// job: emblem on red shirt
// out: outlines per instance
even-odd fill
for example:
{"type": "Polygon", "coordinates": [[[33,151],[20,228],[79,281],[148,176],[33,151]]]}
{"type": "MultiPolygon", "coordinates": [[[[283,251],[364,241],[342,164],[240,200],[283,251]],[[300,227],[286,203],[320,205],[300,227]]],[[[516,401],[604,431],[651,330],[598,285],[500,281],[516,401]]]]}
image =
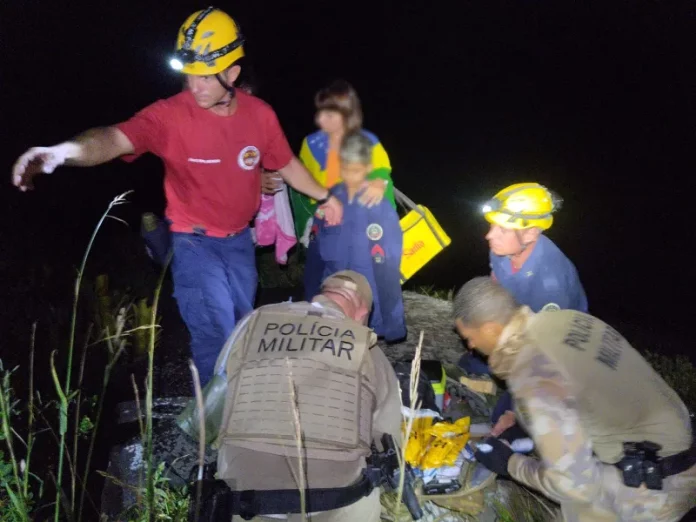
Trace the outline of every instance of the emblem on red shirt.
{"type": "Polygon", "coordinates": [[[253,170],[258,164],[260,160],[260,153],[257,147],[249,145],[251,146],[244,147],[240,152],[238,158],[238,163],[241,168],[245,170],[253,170]]]}

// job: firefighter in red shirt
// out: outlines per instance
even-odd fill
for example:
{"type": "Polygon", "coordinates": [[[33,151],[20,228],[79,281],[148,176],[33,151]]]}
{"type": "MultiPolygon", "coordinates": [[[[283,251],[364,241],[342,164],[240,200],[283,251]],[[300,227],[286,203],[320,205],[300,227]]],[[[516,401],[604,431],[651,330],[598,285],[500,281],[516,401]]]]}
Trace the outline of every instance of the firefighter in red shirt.
{"type": "Polygon", "coordinates": [[[94,166],[120,157],[130,162],[148,151],[163,159],[165,170],[166,217],[172,234],[174,295],[191,336],[191,350],[203,384],[210,380],[218,353],[239,319],[253,309],[258,278],[252,239],[248,225],[259,208],[262,168],[278,172],[291,187],[320,202],[331,224],[341,223],[342,205],[318,184],[294,155],[272,108],[261,100],[233,87],[242,69],[237,60],[244,56],[243,38],[235,21],[223,11],[211,7],[192,14],[184,23],[178,33],[175,58],[170,61],[171,66],[186,75],[187,89],[169,98],[156,101],[119,125],[91,129],[73,139],[54,146],[28,149],[14,164],[12,176],[14,185],[23,191],[33,189],[33,178],[39,173],[51,173],[59,166],[94,166]]]}

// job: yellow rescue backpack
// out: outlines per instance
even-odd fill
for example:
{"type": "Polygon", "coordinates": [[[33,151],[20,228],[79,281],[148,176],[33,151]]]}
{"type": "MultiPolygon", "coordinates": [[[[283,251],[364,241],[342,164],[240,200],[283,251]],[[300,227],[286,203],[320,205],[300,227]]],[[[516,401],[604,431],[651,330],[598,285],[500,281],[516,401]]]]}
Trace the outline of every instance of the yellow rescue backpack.
{"type": "Polygon", "coordinates": [[[451,240],[428,208],[422,205],[417,205],[402,192],[394,187],[395,200],[409,212],[399,220],[403,234],[403,250],[400,268],[401,274],[401,284],[403,284],[445,248],[451,244],[451,240]]]}

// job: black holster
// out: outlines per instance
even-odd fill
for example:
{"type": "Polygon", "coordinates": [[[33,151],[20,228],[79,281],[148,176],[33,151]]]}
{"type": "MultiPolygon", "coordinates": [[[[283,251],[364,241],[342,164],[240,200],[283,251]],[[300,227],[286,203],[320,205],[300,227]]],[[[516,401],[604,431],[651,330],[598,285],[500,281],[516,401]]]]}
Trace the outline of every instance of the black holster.
{"type": "Polygon", "coordinates": [[[684,451],[667,457],[661,457],[656,453],[662,449],[660,445],[649,441],[624,443],[624,457],[614,465],[622,471],[624,485],[636,488],[644,483],[648,489],[661,490],[663,479],[682,473],[696,465],[696,432],[693,432],[694,437],[691,447],[684,451]]]}
{"type": "Polygon", "coordinates": [[[188,517],[188,522],[207,522],[220,520],[231,521],[233,515],[232,508],[229,498],[231,491],[227,484],[221,480],[215,480],[205,479],[191,484],[190,499],[188,517]]]}
{"type": "Polygon", "coordinates": [[[646,442],[628,442],[623,444],[624,448],[624,457],[616,465],[622,472],[624,484],[629,487],[638,488],[644,483],[648,489],[657,490],[661,490],[663,476],[660,459],[657,453],[662,447],[652,442],[644,441],[646,442]]]}

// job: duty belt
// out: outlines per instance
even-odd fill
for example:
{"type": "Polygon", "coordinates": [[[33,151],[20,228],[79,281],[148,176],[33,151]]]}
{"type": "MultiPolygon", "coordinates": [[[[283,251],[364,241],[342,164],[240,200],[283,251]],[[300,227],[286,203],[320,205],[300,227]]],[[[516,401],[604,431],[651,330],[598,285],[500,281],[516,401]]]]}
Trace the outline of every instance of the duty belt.
{"type": "MultiPolygon", "coordinates": [[[[217,506],[208,506],[214,513],[236,514],[245,520],[250,520],[258,515],[302,513],[301,493],[297,489],[277,490],[256,490],[234,491],[230,490],[223,481],[216,481],[219,489],[214,502],[217,506]]],[[[336,488],[315,488],[306,490],[304,496],[306,513],[334,510],[348,506],[369,495],[374,487],[373,482],[365,469],[359,480],[351,486],[336,488]]]]}
{"type": "Polygon", "coordinates": [[[660,459],[660,465],[662,472],[664,478],[682,473],[687,470],[696,465],[696,433],[695,435],[690,448],[680,453],[660,459]]]}
{"type": "Polygon", "coordinates": [[[658,445],[649,441],[624,443],[624,457],[614,465],[622,471],[625,485],[632,487],[639,487],[644,482],[649,489],[662,489],[662,479],[682,473],[696,465],[696,432],[690,448],[677,454],[666,457],[657,457],[657,452],[662,448],[658,445]]]}

